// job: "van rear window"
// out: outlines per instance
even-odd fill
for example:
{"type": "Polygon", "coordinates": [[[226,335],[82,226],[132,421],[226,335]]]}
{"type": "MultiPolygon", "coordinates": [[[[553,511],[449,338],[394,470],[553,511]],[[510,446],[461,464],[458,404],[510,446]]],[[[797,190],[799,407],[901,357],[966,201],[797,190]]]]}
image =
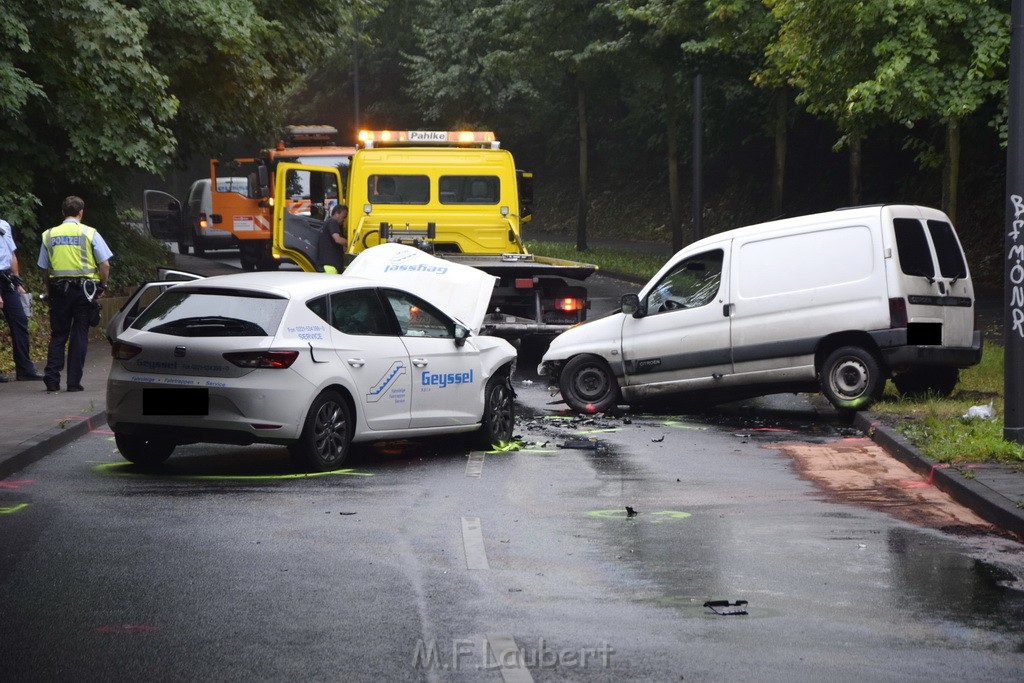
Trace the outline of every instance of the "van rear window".
{"type": "Polygon", "coordinates": [[[942,221],[929,220],[927,223],[938,258],[940,272],[943,277],[961,279],[967,277],[967,269],[961,248],[956,237],[954,229],[949,223],[942,221]]]}
{"type": "Polygon", "coordinates": [[[931,277],[935,276],[934,265],[922,223],[918,219],[904,218],[895,218],[893,222],[900,265],[903,272],[908,275],[913,275],[931,277]]]}

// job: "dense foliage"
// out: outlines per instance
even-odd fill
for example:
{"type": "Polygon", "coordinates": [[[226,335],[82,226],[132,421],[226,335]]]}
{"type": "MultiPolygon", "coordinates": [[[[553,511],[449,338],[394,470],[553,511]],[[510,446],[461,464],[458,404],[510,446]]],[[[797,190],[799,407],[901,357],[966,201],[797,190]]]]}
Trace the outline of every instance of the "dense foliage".
{"type": "Polygon", "coordinates": [[[0,23],[0,213],[25,235],[53,224],[61,197],[77,192],[103,217],[138,201],[122,194],[126,179],[140,172],[168,173],[188,162],[240,149],[253,151],[276,139],[279,126],[290,123],[332,123],[349,136],[359,127],[483,127],[495,130],[524,166],[538,172],[538,225],[553,217],[577,233],[577,245],[585,248],[587,232],[678,236],[688,227],[693,76],[703,75],[704,212],[709,232],[745,222],[858,202],[910,201],[939,205],[956,214],[963,236],[983,264],[988,244],[999,244],[1004,162],[999,140],[1004,121],[1009,33],[1009,0],[626,0],[166,0],[6,0],[0,23]]]}

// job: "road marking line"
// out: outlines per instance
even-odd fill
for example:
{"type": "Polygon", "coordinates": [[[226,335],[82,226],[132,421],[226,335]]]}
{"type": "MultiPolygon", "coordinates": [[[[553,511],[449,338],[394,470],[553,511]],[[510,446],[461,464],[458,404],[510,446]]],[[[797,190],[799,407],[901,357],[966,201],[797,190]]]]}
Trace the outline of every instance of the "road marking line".
{"type": "Polygon", "coordinates": [[[504,683],[532,683],[533,679],[525,663],[513,636],[504,634],[487,634],[486,638],[494,660],[498,665],[504,683]]]}
{"type": "Polygon", "coordinates": [[[480,478],[482,475],[482,471],[485,455],[483,452],[471,452],[468,457],[465,475],[468,478],[480,478]]]}
{"type": "Polygon", "coordinates": [[[462,523],[463,539],[467,565],[469,570],[478,569],[488,570],[489,566],[483,542],[481,522],[479,517],[462,517],[462,523]]]}

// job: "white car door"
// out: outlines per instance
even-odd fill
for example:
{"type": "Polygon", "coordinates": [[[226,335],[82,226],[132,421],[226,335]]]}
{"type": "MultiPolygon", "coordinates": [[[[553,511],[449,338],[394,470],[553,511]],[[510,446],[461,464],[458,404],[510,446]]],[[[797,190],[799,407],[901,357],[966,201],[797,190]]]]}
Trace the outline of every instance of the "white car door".
{"type": "Polygon", "coordinates": [[[641,309],[646,308],[646,314],[638,318],[626,316],[622,330],[622,350],[627,386],[683,382],[712,383],[716,377],[731,374],[733,367],[730,337],[729,303],[726,296],[728,289],[728,261],[723,248],[715,248],[686,258],[666,273],[641,301],[641,309]]]}
{"type": "Polygon", "coordinates": [[[471,339],[458,346],[455,341],[455,322],[429,303],[400,290],[383,290],[387,301],[398,319],[403,341],[409,353],[412,373],[411,427],[418,428],[473,424],[481,420],[483,389],[486,382],[479,353],[471,339]]]}
{"type": "Polygon", "coordinates": [[[337,355],[346,366],[357,388],[357,410],[363,415],[368,428],[374,431],[404,429],[409,427],[413,373],[408,353],[402,339],[394,334],[394,329],[374,289],[360,289],[332,294],[329,298],[329,315],[332,328],[332,341],[337,355]]]}

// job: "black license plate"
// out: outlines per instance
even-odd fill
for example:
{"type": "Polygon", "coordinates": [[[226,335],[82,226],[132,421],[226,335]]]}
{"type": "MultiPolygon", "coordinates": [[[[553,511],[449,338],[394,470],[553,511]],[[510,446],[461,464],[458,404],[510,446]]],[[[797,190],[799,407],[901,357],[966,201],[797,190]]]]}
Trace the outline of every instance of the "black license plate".
{"type": "Polygon", "coordinates": [[[142,411],[144,416],[204,416],[209,414],[209,389],[205,388],[143,388],[143,394],[142,411]]]}

